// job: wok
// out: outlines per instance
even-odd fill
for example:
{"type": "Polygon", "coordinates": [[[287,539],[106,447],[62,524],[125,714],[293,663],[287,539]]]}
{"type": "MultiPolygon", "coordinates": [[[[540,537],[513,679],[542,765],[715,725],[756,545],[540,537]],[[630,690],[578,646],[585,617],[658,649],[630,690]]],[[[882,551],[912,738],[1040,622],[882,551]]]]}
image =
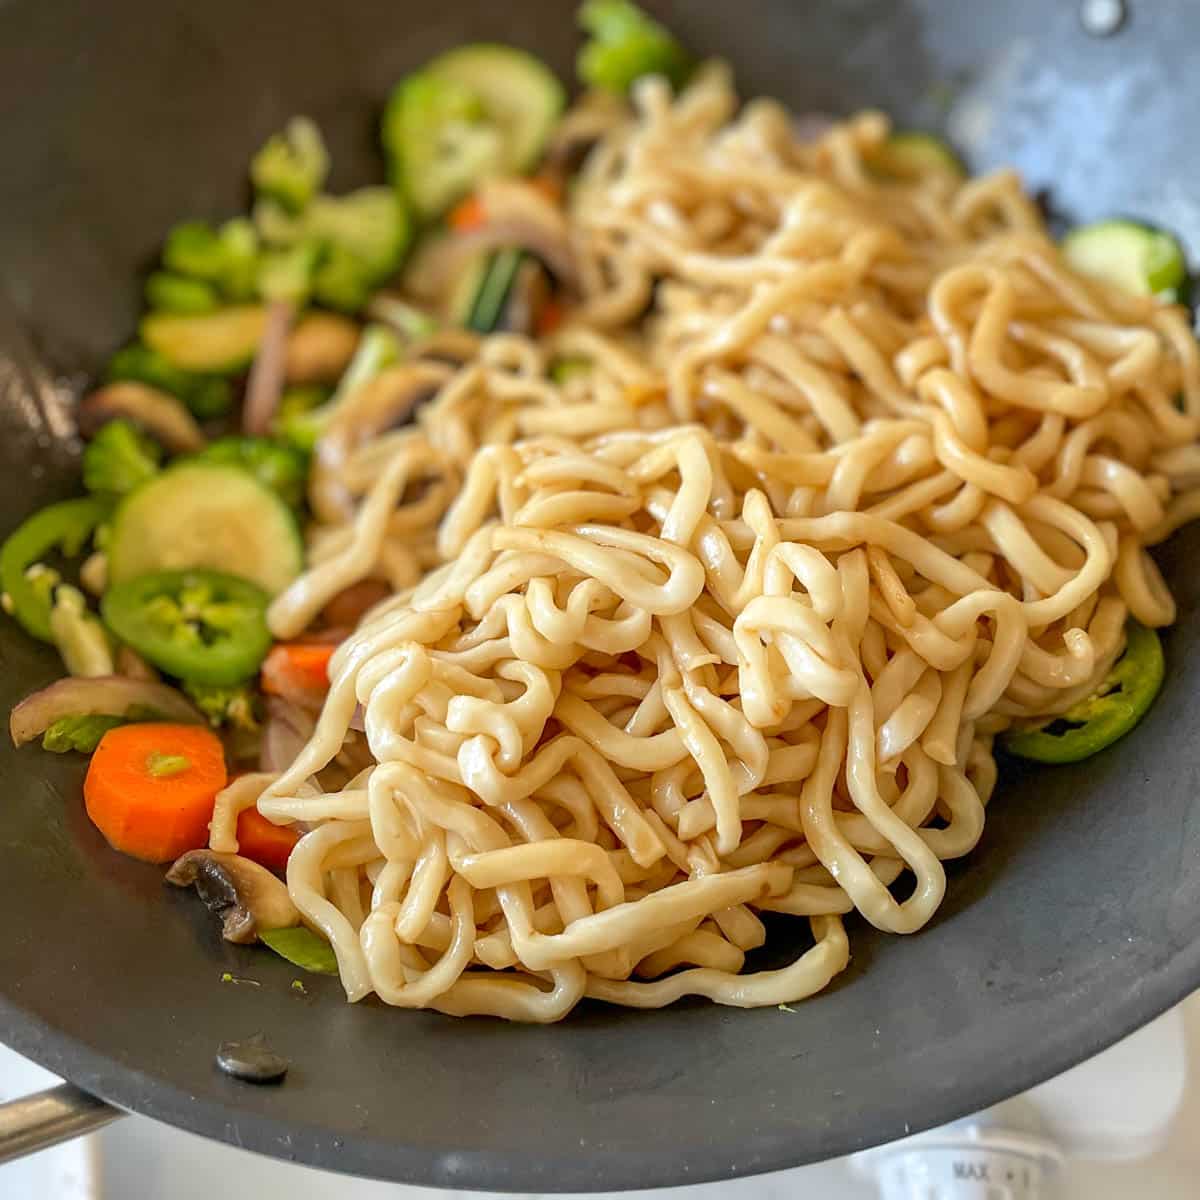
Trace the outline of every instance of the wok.
{"type": "MultiPolygon", "coordinates": [[[[561,1026],[540,1029],[343,1003],[337,980],[305,978],[306,996],[289,987],[298,972],[273,956],[226,944],[196,899],[163,887],[161,872],[110,852],[81,810],[79,761],[0,747],[0,1036],[23,1053],[116,1105],[257,1151],[347,1172],[453,1187],[558,1191],[670,1185],[777,1169],[850,1151],[948,1120],[1031,1086],[1120,1038],[1200,985],[1200,686],[1200,531],[1189,530],[1163,551],[1163,566],[1180,602],[1179,624],[1166,634],[1167,685],[1143,726],[1113,749],[1080,766],[1026,773],[1006,763],[981,846],[952,872],[947,901],[932,926],[912,938],[882,936],[853,920],[851,968],[824,994],[790,1010],[737,1011],[691,1002],[644,1014],[586,1005],[561,1026]],[[223,1077],[213,1065],[217,1043],[262,1031],[294,1064],[282,1087],[258,1088],[223,1077]]],[[[175,219],[227,215],[244,207],[243,170],[251,151],[292,112],[316,117],[334,148],[338,189],[380,177],[372,122],[391,83],[436,51],[463,39],[517,41],[571,72],[573,5],[560,0],[449,0],[433,5],[342,0],[205,0],[9,0],[0,3],[0,525],[71,489],[75,451],[66,414],[82,381],[133,328],[138,275],[175,219]]],[[[700,52],[734,61],[745,93],[774,93],[801,110],[883,106],[906,123],[947,127],[977,168],[1011,161],[1076,219],[1129,211],[1160,221],[1200,248],[1200,162],[1195,7],[1187,0],[1135,3],[1122,30],[1103,40],[1084,32],[1075,3],[1032,0],[683,1],[649,5],[700,52]]],[[[56,674],[53,653],[0,622],[0,709],[56,674]]],[[[785,921],[770,946],[782,958],[790,932],[785,921]]]]}

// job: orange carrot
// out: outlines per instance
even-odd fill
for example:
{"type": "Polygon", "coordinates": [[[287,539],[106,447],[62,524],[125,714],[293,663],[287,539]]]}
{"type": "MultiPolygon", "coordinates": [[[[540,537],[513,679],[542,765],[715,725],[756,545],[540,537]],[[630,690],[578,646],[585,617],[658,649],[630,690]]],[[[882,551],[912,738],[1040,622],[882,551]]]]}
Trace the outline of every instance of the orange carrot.
{"type": "Polygon", "coordinates": [[[268,869],[281,873],[285,872],[289,855],[301,836],[290,827],[276,825],[260,814],[253,806],[239,813],[236,834],[239,848],[238,853],[257,862],[268,869]]]}
{"type": "Polygon", "coordinates": [[[329,689],[328,664],[337,645],[327,643],[295,642],[276,644],[266,657],[261,670],[263,690],[269,693],[291,697],[298,691],[321,695],[329,689]]]}
{"type": "Polygon", "coordinates": [[[114,849],[154,864],[172,861],[187,851],[206,846],[215,796],[226,785],[226,769],[222,745],[216,734],[200,725],[142,723],[116,727],[105,734],[94,752],[84,784],[86,812],[114,849]]]}
{"type": "Polygon", "coordinates": [[[542,306],[535,319],[535,332],[538,337],[546,337],[556,331],[561,325],[565,316],[565,311],[561,303],[553,298],[549,298],[542,306]]]}
{"type": "Polygon", "coordinates": [[[450,211],[447,217],[447,223],[450,229],[459,233],[471,232],[480,228],[486,223],[486,211],[482,201],[479,196],[472,194],[463,200],[450,211]]]}

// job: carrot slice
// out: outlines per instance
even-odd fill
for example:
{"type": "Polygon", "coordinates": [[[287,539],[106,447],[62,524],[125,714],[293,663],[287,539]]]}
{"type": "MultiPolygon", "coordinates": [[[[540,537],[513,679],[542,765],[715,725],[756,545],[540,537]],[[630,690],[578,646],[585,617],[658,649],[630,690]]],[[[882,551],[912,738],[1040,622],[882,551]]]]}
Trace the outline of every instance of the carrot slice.
{"type": "Polygon", "coordinates": [[[158,863],[172,861],[187,851],[206,846],[215,796],[227,783],[223,747],[217,736],[203,726],[160,723],[142,723],[116,727],[104,735],[93,754],[84,785],[85,806],[89,816],[114,849],[146,861],[158,863]]]}
{"type": "Polygon", "coordinates": [[[535,322],[535,332],[537,336],[542,337],[548,336],[557,330],[561,325],[565,316],[565,311],[561,303],[554,298],[550,298],[544,304],[538,313],[535,322]]]}
{"type": "Polygon", "coordinates": [[[260,814],[256,808],[248,808],[239,813],[236,833],[238,844],[238,853],[273,871],[285,873],[289,854],[300,839],[300,835],[288,826],[276,825],[260,814]]]}
{"type": "Polygon", "coordinates": [[[486,222],[487,216],[484,204],[478,195],[472,194],[455,206],[449,213],[446,219],[450,230],[461,233],[470,232],[481,228],[486,222]]]}
{"type": "Polygon", "coordinates": [[[329,687],[329,662],[337,645],[327,643],[296,642],[276,644],[267,655],[261,670],[263,691],[278,695],[294,695],[297,690],[323,694],[329,687]]]}

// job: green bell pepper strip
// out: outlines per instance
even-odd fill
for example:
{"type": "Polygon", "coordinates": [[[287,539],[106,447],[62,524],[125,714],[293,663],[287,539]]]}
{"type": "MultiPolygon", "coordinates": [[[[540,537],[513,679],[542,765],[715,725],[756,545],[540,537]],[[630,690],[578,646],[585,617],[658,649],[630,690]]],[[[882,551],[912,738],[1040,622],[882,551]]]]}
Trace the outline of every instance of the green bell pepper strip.
{"type": "Polygon", "coordinates": [[[1125,650],[1094,694],[1076,704],[1058,718],[1041,728],[1011,730],[1004,736],[1004,746],[1012,754],[1035,761],[1059,764],[1081,761],[1101,751],[1129,732],[1141,719],[1160,690],[1164,676],[1164,660],[1160,640],[1155,632],[1131,621],[1127,628],[1127,641],[1125,650]],[[1049,732],[1060,725],[1067,725],[1063,732],[1049,732]]]}
{"type": "Polygon", "coordinates": [[[269,598],[263,590],[247,580],[206,569],[152,571],[111,587],[101,599],[102,614],[110,630],[150,662],[172,676],[194,684],[229,686],[253,676],[272,644],[264,617],[269,598]]]}
{"type": "Polygon", "coordinates": [[[69,557],[78,553],[96,528],[110,513],[112,506],[111,498],[94,496],[55,503],[35,513],[11,533],[0,548],[0,583],[7,598],[5,607],[28,633],[45,642],[54,642],[50,621],[53,588],[38,588],[27,572],[53,551],[60,550],[69,557]]]}

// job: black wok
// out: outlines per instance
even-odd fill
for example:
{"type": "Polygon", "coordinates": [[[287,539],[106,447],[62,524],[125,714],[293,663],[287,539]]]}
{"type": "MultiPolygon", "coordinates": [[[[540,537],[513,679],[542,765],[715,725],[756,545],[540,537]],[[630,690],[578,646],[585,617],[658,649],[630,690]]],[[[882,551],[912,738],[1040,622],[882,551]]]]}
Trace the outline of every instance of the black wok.
{"type": "MultiPolygon", "coordinates": [[[[945,907],[926,931],[903,939],[852,924],[853,964],[828,992],[792,1011],[736,1011],[697,1003],[641,1014],[587,1005],[559,1027],[529,1028],[343,1003],[336,980],[306,978],[306,996],[288,986],[298,972],[269,955],[227,945],[195,899],[164,888],[160,872],[110,852],[81,811],[79,761],[0,747],[0,1036],[19,1050],[115,1104],[244,1147],[337,1170],[453,1187],[555,1191],[676,1184],[774,1169],[847,1152],[955,1117],[1025,1088],[1111,1043],[1200,985],[1200,619],[1199,530],[1189,530],[1163,552],[1164,567],[1180,601],[1179,625],[1167,634],[1168,684],[1143,726],[1112,750],[1081,766],[1024,774],[1006,764],[982,844],[953,874],[945,907]],[[258,1089],[221,1076],[213,1064],[218,1042],[263,1031],[294,1064],[283,1086],[258,1089]]],[[[70,489],[73,455],[63,414],[84,377],[131,331],[139,301],[136,276],[175,219],[231,214],[244,205],[243,167],[253,149],[295,111],[317,118],[335,149],[337,187],[379,178],[372,121],[390,83],[435,51],[465,38],[518,41],[569,73],[574,41],[570,0],[401,2],[296,0],[0,0],[0,526],[70,489]]],[[[1159,220],[1200,249],[1200,146],[1197,9],[1191,0],[1134,0],[1126,27],[1105,40],[1086,34],[1069,0],[683,1],[652,5],[698,50],[730,57],[746,90],[775,93],[802,110],[884,106],[909,123],[948,126],[977,168],[1012,161],[1077,219],[1129,211],[1159,220]]],[[[53,654],[0,622],[0,709],[55,675],[53,654]]]]}

